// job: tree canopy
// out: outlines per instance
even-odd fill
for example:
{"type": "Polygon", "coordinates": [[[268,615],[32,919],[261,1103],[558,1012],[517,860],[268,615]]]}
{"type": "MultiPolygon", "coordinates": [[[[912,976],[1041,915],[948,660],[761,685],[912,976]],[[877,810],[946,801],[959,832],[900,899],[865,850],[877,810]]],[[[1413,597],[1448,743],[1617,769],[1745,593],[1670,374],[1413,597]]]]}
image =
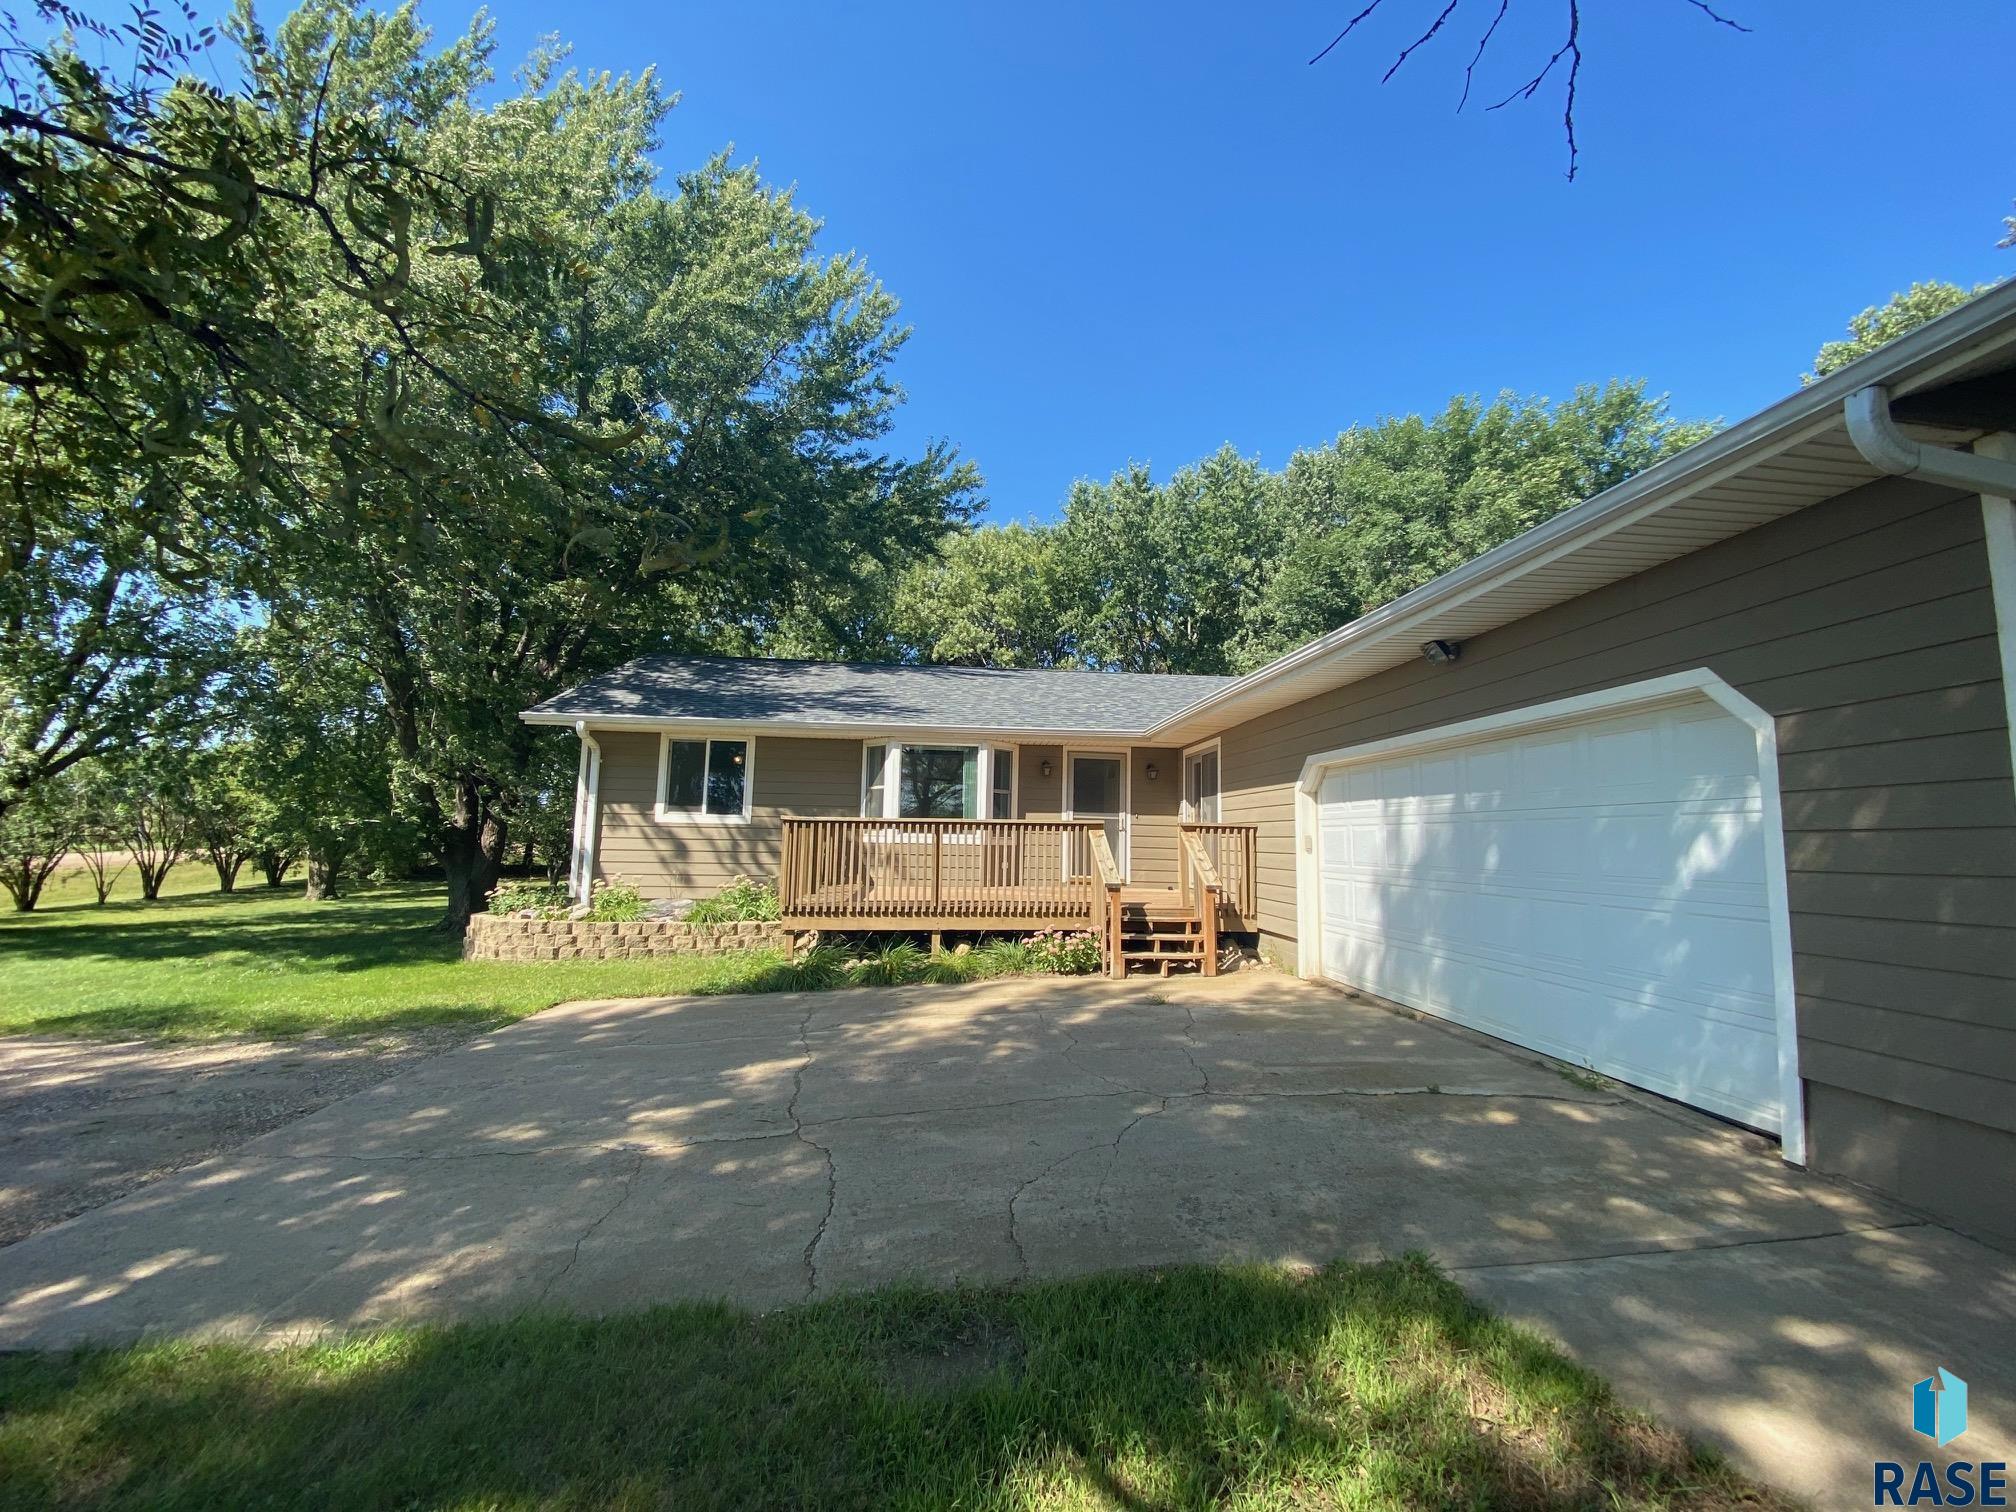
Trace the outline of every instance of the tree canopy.
{"type": "Polygon", "coordinates": [[[857,257],[821,254],[816,220],[754,170],[719,153],[666,183],[651,158],[673,103],[655,76],[579,75],[547,44],[498,93],[489,22],[437,44],[410,3],[382,13],[350,0],[311,0],[269,33],[245,3],[225,30],[241,92],[197,84],[172,44],[142,46],[152,81],[121,88],[59,44],[12,57],[17,104],[0,117],[0,313],[8,343],[0,437],[7,520],[0,805],[70,765],[138,738],[172,738],[177,708],[201,708],[256,625],[268,647],[305,647],[358,669],[369,685],[395,793],[449,873],[453,921],[481,902],[539,759],[517,711],[563,684],[649,649],[705,646],[750,635],[854,581],[861,562],[903,564],[965,520],[978,478],[943,445],[901,458],[883,445],[900,394],[888,372],[907,335],[894,301],[857,257]]]}
{"type": "Polygon", "coordinates": [[[1802,376],[1802,383],[1811,384],[1995,287],[1992,283],[1979,284],[1970,289],[1948,282],[1929,280],[1914,282],[1908,289],[1894,294],[1884,305],[1867,307],[1848,321],[1848,337],[1824,343],[1815,355],[1812,371],[1802,376]]]}
{"type": "Polygon", "coordinates": [[[1228,447],[1157,482],[1145,465],[1129,465],[1103,483],[1075,483],[1055,525],[1009,524],[951,536],[937,558],[903,570],[883,592],[880,637],[912,659],[979,665],[1063,665],[1193,673],[1241,673],[1388,601],[1713,432],[1712,424],[1679,421],[1641,382],[1579,388],[1568,400],[1457,397],[1434,416],[1407,415],[1351,428],[1326,446],[1299,450],[1276,472],[1228,447]]]}

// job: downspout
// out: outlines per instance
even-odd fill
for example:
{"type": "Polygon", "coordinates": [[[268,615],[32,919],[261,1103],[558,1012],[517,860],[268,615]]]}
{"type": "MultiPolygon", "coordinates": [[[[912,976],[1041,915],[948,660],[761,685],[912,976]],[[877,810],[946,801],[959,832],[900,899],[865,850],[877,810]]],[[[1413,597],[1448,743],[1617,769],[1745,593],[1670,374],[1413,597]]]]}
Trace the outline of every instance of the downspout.
{"type": "Polygon", "coordinates": [[[570,894],[580,903],[590,902],[596,859],[596,844],[599,831],[599,780],[602,755],[599,744],[589,732],[585,721],[576,721],[575,730],[582,745],[581,763],[577,776],[577,798],[570,894]]]}
{"type": "Polygon", "coordinates": [[[1903,432],[1891,416],[1889,391],[1878,384],[1854,392],[1844,403],[1844,416],[1849,436],[1862,456],[1881,473],[1943,484],[1977,494],[2006,499],[2016,495],[2016,464],[2001,458],[1915,441],[1903,432]]]}
{"type": "Polygon", "coordinates": [[[2005,702],[2005,720],[2011,748],[2012,768],[2016,768],[2016,501],[2016,439],[2003,432],[1982,438],[1971,452],[1913,441],[1898,428],[1890,412],[1888,392],[1879,385],[1854,392],[1844,403],[1848,433],[1862,456],[1882,472],[1944,484],[1977,494],[1980,498],[2005,702]]]}

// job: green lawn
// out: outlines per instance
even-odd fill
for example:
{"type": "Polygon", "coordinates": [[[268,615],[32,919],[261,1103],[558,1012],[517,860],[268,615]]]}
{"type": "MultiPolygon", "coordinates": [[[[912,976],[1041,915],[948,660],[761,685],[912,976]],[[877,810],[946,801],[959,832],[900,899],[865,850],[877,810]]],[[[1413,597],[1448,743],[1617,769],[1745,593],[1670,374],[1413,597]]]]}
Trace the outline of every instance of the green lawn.
{"type": "Polygon", "coordinates": [[[479,1026],[504,1023],[566,1000],[595,997],[756,990],[772,984],[779,958],[759,952],[734,957],[533,963],[461,962],[459,940],[433,931],[445,903],[442,889],[418,884],[369,888],[330,903],[304,904],[295,885],[278,891],[254,884],[231,896],[217,893],[209,867],[185,864],[170,875],[170,895],[151,905],[126,891],[103,908],[95,907],[85,875],[75,871],[53,881],[36,913],[0,915],[0,1034],[37,1033],[97,1037],[193,1038],[232,1034],[281,1036],[313,1031],[347,1033],[453,1024],[479,1026]]]}
{"type": "Polygon", "coordinates": [[[1780,1504],[1669,1434],[1614,1406],[1600,1383],[1533,1338],[1483,1313],[1427,1264],[1413,1261],[1300,1276],[1275,1270],[1195,1268],[1102,1276],[1009,1291],[892,1292],[755,1315],[722,1306],[681,1306],[597,1321],[539,1317],[479,1326],[374,1332],[340,1343],[279,1351],[167,1343],[63,1357],[0,1357],[0,1507],[841,1507],[856,1508],[1715,1507],[1780,1504]]]}

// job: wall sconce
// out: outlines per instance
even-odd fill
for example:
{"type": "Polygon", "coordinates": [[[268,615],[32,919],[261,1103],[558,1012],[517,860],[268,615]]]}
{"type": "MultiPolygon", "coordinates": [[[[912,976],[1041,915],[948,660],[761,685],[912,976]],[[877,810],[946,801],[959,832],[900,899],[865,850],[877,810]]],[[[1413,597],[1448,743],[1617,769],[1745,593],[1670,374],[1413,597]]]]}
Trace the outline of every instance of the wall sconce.
{"type": "Polygon", "coordinates": [[[1151,782],[1159,780],[1159,768],[1154,762],[1148,762],[1144,769],[1144,774],[1147,780],[1151,782]]]}
{"type": "Polygon", "coordinates": [[[1047,779],[1051,777],[1054,771],[1053,764],[1049,759],[1043,759],[1040,764],[1040,771],[1043,778],[1047,779]]]}
{"type": "Polygon", "coordinates": [[[1449,640],[1438,639],[1424,642],[1421,647],[1422,654],[1432,664],[1447,664],[1457,661],[1461,652],[1461,646],[1459,642],[1449,640]]]}

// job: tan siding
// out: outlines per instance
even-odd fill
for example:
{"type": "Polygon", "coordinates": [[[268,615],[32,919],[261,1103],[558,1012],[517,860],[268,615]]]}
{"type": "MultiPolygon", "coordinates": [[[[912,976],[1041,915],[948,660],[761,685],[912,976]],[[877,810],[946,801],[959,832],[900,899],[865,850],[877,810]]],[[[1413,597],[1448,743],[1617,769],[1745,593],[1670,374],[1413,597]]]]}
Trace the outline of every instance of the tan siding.
{"type": "Polygon", "coordinates": [[[1020,782],[1021,819],[1056,819],[1062,817],[1063,797],[1063,754],[1060,746],[1024,745],[1020,750],[1020,759],[1023,765],[1020,782]],[[1042,767],[1047,761],[1052,769],[1047,777],[1043,775],[1042,767]]]}
{"type": "Polygon", "coordinates": [[[1177,883],[1177,857],[1180,831],[1181,755],[1180,750],[1142,747],[1132,750],[1130,764],[1130,801],[1133,812],[1129,880],[1140,885],[1174,887],[1177,883]],[[1157,778],[1150,780],[1146,771],[1151,764],[1156,768],[1157,778]]]}
{"type": "Polygon", "coordinates": [[[1454,667],[1415,662],[1234,728],[1223,735],[1225,818],[1261,826],[1260,923],[1278,947],[1296,933],[1292,788],[1308,755],[1702,666],[1714,671],[1777,717],[1804,1075],[1855,1095],[1812,1102],[1817,1150],[1860,1148],[1839,1130],[1818,1130],[1820,1113],[1878,1099],[2016,1130],[2016,805],[1978,500],[1913,482],[1885,480],[1471,640],[1454,667]]]}
{"type": "Polygon", "coordinates": [[[747,825],[659,821],[654,817],[660,738],[655,734],[596,732],[603,754],[600,788],[602,816],[597,875],[632,880],[652,897],[701,897],[744,875],[775,880],[779,862],[782,815],[844,817],[859,813],[860,741],[757,736],[753,742],[754,781],[751,819],[747,825]]]}

